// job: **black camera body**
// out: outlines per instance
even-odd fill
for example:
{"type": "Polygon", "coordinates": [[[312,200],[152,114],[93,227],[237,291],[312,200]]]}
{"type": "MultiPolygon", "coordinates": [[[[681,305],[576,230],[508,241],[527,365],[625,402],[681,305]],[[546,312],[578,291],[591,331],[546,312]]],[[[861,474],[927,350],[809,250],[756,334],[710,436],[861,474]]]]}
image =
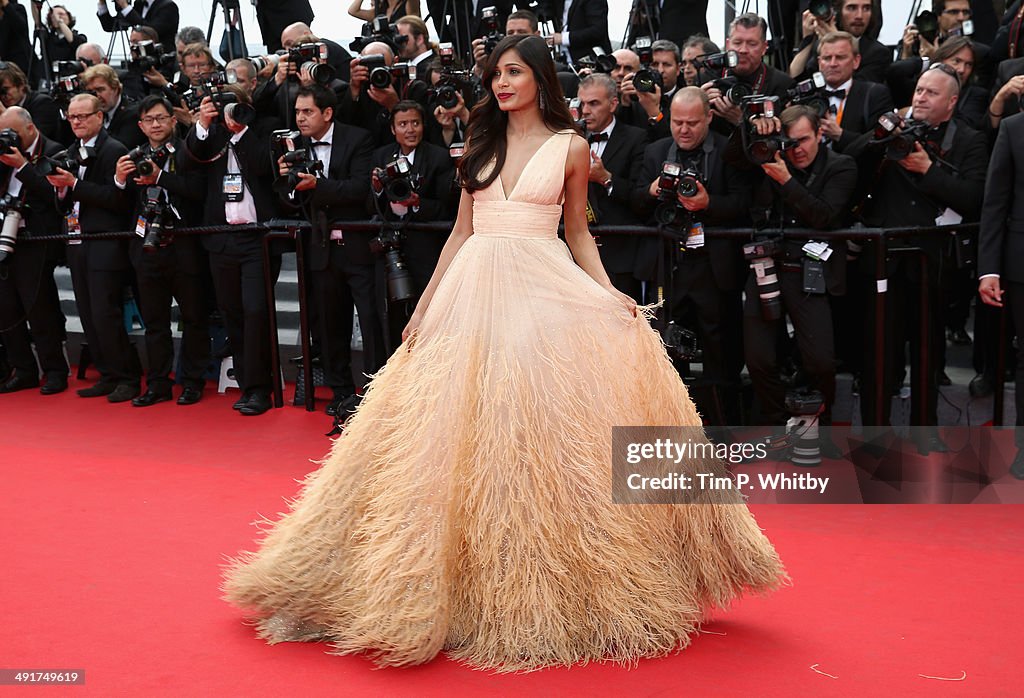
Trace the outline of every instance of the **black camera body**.
{"type": "Polygon", "coordinates": [[[766,136],[758,135],[751,124],[751,120],[755,118],[770,118],[774,117],[778,108],[778,97],[768,95],[758,95],[745,98],[741,104],[743,122],[746,126],[746,152],[749,160],[753,163],[759,165],[774,161],[776,153],[784,152],[795,147],[797,142],[780,133],[774,133],[766,136]]]}
{"type": "Polygon", "coordinates": [[[58,168],[73,173],[77,172],[77,168],[82,165],[86,165],[96,157],[96,151],[94,147],[72,146],[52,156],[45,156],[37,162],[37,170],[43,177],[55,174],[58,168]]]}
{"type": "Polygon", "coordinates": [[[70,61],[53,61],[51,65],[51,74],[56,78],[81,74],[85,70],[85,66],[81,61],[75,60],[70,61]]]}
{"type": "Polygon", "coordinates": [[[746,99],[753,96],[752,88],[742,81],[736,76],[731,74],[713,80],[713,86],[721,91],[721,93],[735,105],[739,105],[746,99]]]}
{"type": "Polygon", "coordinates": [[[154,149],[148,143],[136,147],[126,155],[135,167],[138,176],[147,177],[153,174],[157,168],[162,168],[173,151],[171,147],[166,143],[154,149]]]}
{"type": "Polygon", "coordinates": [[[735,51],[730,50],[728,51],[701,55],[695,58],[695,63],[698,68],[710,71],[722,71],[734,69],[738,64],[738,56],[735,51]]]}
{"type": "Polygon", "coordinates": [[[817,19],[826,22],[832,20],[834,16],[834,10],[832,0],[810,0],[808,7],[808,11],[817,19]]]}
{"type": "Polygon", "coordinates": [[[171,67],[175,64],[177,57],[175,52],[165,52],[162,44],[156,43],[151,40],[146,40],[131,44],[129,48],[130,53],[129,58],[122,62],[122,67],[132,72],[139,73],[144,73],[153,68],[159,69],[171,67]]]}
{"type": "Polygon", "coordinates": [[[400,62],[389,66],[379,66],[372,69],[369,76],[369,81],[371,85],[379,89],[385,89],[393,85],[396,91],[400,93],[403,86],[409,82],[410,78],[410,64],[406,62],[400,62]]]}
{"type": "Polygon", "coordinates": [[[809,106],[815,110],[819,117],[823,117],[828,112],[829,106],[829,98],[826,93],[827,85],[822,72],[815,72],[811,77],[797,83],[787,91],[787,102],[793,105],[804,105],[809,106]]]}
{"type": "Polygon", "coordinates": [[[617,61],[614,56],[606,54],[601,47],[595,46],[592,50],[592,54],[582,57],[576,62],[580,69],[588,69],[592,72],[611,74],[618,65],[617,61]]]}
{"type": "Polygon", "coordinates": [[[659,190],[658,195],[659,204],[655,211],[655,217],[659,224],[669,226],[678,225],[688,219],[690,213],[678,203],[678,196],[691,197],[698,195],[699,189],[698,184],[704,181],[700,173],[692,169],[684,169],[679,163],[672,161],[664,161],[658,183],[659,190]]]}
{"type": "Polygon", "coordinates": [[[281,195],[287,195],[293,192],[301,180],[299,174],[319,175],[323,173],[323,163],[314,157],[311,148],[298,146],[298,141],[301,135],[298,131],[284,129],[271,132],[271,140],[272,156],[275,162],[282,157],[283,162],[289,166],[289,171],[287,175],[278,177],[273,184],[274,191],[281,195]]]}
{"type": "Polygon", "coordinates": [[[500,25],[500,19],[496,7],[492,6],[488,6],[481,9],[481,25],[483,44],[485,55],[490,55],[496,46],[505,36],[500,25]]]}
{"type": "Polygon", "coordinates": [[[143,208],[142,216],[146,221],[145,231],[143,237],[143,252],[148,253],[154,253],[157,249],[168,246],[173,240],[174,216],[169,214],[169,209],[167,205],[166,192],[162,187],[150,186],[146,188],[146,201],[143,208]]]}
{"type": "Polygon", "coordinates": [[[400,52],[400,47],[408,41],[409,37],[399,33],[396,24],[389,23],[387,15],[379,15],[362,25],[361,36],[355,38],[349,45],[350,50],[359,53],[369,44],[375,42],[382,42],[390,46],[396,55],[400,52]]]}
{"type": "Polygon", "coordinates": [[[200,102],[204,96],[209,96],[212,103],[216,106],[219,120],[223,122],[226,114],[239,124],[250,125],[255,121],[257,115],[254,107],[250,104],[240,102],[238,96],[233,91],[222,89],[227,85],[237,84],[237,78],[234,72],[218,72],[211,75],[203,85],[197,96],[200,102]]]}
{"type": "Polygon", "coordinates": [[[405,156],[400,156],[393,161],[388,163],[383,168],[375,168],[374,172],[382,185],[385,196],[393,203],[404,204],[410,200],[413,195],[418,189],[421,177],[411,171],[411,166],[405,156]]]}
{"type": "Polygon", "coordinates": [[[671,321],[666,325],[663,335],[663,340],[667,353],[675,360],[688,363],[701,362],[703,358],[703,354],[699,347],[696,334],[691,330],[671,321]]]}
{"type": "Polygon", "coordinates": [[[0,154],[5,154],[13,148],[16,149],[20,149],[21,144],[19,135],[12,128],[6,128],[0,131],[0,154]]]}
{"type": "Polygon", "coordinates": [[[640,68],[633,76],[633,84],[637,92],[654,93],[660,88],[664,88],[661,74],[650,67],[653,61],[653,52],[651,48],[651,38],[646,36],[636,38],[634,50],[640,58],[640,68]]]}
{"type": "Polygon", "coordinates": [[[915,150],[915,143],[925,144],[931,127],[927,122],[915,120],[905,120],[893,111],[880,116],[872,139],[870,144],[876,146],[886,146],[886,159],[895,161],[902,160],[915,150]]]}
{"type": "Polygon", "coordinates": [[[328,46],[322,42],[312,42],[296,45],[285,51],[278,52],[289,62],[295,65],[299,71],[308,70],[311,79],[319,85],[326,86],[334,79],[336,72],[327,62],[328,56],[328,46]]]}
{"type": "Polygon", "coordinates": [[[923,38],[930,43],[934,43],[938,35],[939,27],[939,18],[935,13],[929,10],[924,10],[915,17],[913,24],[917,28],[919,37],[923,38]]]}
{"type": "Polygon", "coordinates": [[[436,104],[448,109],[456,107],[458,103],[458,95],[465,88],[477,88],[479,84],[475,81],[472,72],[456,69],[454,50],[452,43],[441,43],[438,48],[441,67],[437,84],[428,92],[429,100],[432,104],[436,104]]]}
{"type": "Polygon", "coordinates": [[[785,410],[794,416],[807,415],[817,415],[822,411],[824,404],[824,396],[820,391],[812,389],[804,389],[787,391],[784,401],[785,410]]]}

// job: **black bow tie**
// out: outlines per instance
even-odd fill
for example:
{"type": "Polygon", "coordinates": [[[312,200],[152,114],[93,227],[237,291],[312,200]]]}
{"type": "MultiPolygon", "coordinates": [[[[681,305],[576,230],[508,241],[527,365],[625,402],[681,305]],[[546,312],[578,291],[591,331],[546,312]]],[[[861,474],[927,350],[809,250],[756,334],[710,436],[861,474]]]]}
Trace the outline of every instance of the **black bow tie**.
{"type": "Polygon", "coordinates": [[[593,143],[598,142],[607,141],[610,135],[604,132],[598,133],[592,133],[587,136],[588,143],[593,143]]]}
{"type": "Polygon", "coordinates": [[[329,142],[321,141],[317,141],[312,143],[313,147],[318,147],[329,146],[332,144],[329,142]]]}
{"type": "Polygon", "coordinates": [[[844,99],[846,96],[846,90],[839,89],[837,90],[826,90],[826,94],[830,97],[834,97],[840,99],[844,99]]]}

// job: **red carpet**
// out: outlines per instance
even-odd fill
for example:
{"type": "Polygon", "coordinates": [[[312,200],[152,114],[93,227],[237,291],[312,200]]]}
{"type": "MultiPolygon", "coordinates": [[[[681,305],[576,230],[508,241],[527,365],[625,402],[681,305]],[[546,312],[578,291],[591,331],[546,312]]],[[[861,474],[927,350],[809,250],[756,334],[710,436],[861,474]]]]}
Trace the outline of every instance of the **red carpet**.
{"type": "MultiPolygon", "coordinates": [[[[363,658],[330,656],[317,644],[264,645],[217,594],[222,557],[250,546],[256,514],[274,514],[327,447],[328,417],[289,407],[255,418],[240,417],[229,408],[237,393],[219,396],[209,389],[202,403],[187,408],[168,403],[145,409],[77,398],[73,392],[45,398],[32,391],[0,396],[3,432],[0,442],[0,531],[2,623],[0,627],[0,668],[85,669],[85,687],[37,687],[32,695],[157,696],[415,695],[900,696],[1018,696],[1020,690],[1021,580],[1024,576],[1024,519],[1021,506],[760,506],[753,509],[786,563],[794,584],[771,597],[747,599],[719,617],[684,652],[631,669],[598,665],[504,677],[473,671],[442,658],[419,668],[376,670],[363,658]]],[[[25,693],[16,688],[0,687],[0,694],[25,693]]]]}

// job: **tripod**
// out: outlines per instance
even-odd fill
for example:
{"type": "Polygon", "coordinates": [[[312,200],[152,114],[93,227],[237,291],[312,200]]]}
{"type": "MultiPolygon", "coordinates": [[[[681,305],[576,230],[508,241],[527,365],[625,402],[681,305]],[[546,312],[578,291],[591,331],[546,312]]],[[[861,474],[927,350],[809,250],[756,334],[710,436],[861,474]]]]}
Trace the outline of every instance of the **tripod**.
{"type": "Polygon", "coordinates": [[[646,23],[647,35],[652,41],[659,37],[656,28],[659,24],[660,7],[657,0],[633,0],[623,37],[622,46],[626,47],[632,44],[638,36],[643,36],[642,27],[646,23]]]}
{"type": "Polygon", "coordinates": [[[473,65],[473,60],[471,43],[472,39],[470,35],[472,29],[470,12],[471,4],[469,0],[445,0],[441,13],[441,28],[438,33],[442,38],[446,29],[451,25],[452,35],[452,41],[455,54],[468,61],[466,65],[473,65]],[[467,45],[463,46],[462,38],[466,40],[467,45]],[[465,37],[461,34],[465,30],[465,37]],[[448,26],[449,17],[451,22],[448,26]]]}
{"type": "Polygon", "coordinates": [[[37,90],[44,92],[49,92],[51,85],[51,63],[49,59],[47,46],[46,35],[48,31],[40,22],[36,22],[33,34],[33,43],[30,55],[30,59],[36,57],[36,45],[38,42],[39,50],[39,54],[42,66],[41,75],[38,75],[38,79],[37,90]]]}
{"type": "MultiPolygon", "coordinates": [[[[221,6],[224,24],[224,31],[227,38],[227,61],[248,56],[240,8],[239,0],[213,0],[206,37],[208,45],[212,45],[211,40],[217,5],[221,6]],[[237,25],[240,41],[240,52],[236,55],[231,29],[237,25]]],[[[221,57],[225,58],[222,53],[221,57]]]]}

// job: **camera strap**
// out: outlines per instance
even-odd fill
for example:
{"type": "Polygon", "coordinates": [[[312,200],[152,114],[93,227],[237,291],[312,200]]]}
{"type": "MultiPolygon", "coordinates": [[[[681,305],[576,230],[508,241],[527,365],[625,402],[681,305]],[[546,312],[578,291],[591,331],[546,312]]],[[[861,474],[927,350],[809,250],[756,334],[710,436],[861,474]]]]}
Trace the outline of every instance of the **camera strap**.
{"type": "Polygon", "coordinates": [[[239,202],[243,200],[246,186],[245,178],[241,171],[241,167],[237,157],[234,144],[229,141],[226,147],[226,173],[223,178],[222,185],[222,193],[224,201],[230,203],[239,202]],[[238,171],[233,172],[233,169],[238,171]]]}

